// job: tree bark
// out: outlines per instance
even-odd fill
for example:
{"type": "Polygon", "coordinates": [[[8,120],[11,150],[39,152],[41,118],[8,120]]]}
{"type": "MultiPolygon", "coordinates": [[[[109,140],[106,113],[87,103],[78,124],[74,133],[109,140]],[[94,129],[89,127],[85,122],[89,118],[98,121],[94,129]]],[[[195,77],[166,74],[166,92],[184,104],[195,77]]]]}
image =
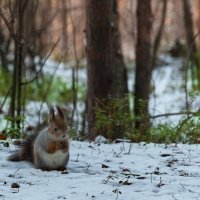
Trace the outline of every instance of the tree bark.
{"type": "Polygon", "coordinates": [[[194,39],[193,23],[191,9],[190,2],[187,0],[183,0],[183,6],[184,14],[184,18],[186,34],[187,44],[188,48],[191,53],[191,54],[195,53],[197,49],[196,46],[194,39]]]}
{"type": "MultiPolygon", "coordinates": [[[[95,136],[100,134],[106,136],[106,133],[99,131],[95,130],[95,123],[96,119],[95,112],[95,108],[100,106],[104,107],[110,99],[115,98],[123,98],[127,90],[126,73],[122,55],[121,53],[120,36],[119,38],[118,24],[117,1],[113,0],[103,0],[99,1],[93,0],[86,0],[86,14],[87,18],[86,23],[87,53],[88,67],[88,109],[87,114],[88,128],[88,132],[89,138],[93,140],[95,136]]],[[[120,132],[121,133],[116,133],[114,137],[122,137],[124,133],[120,132]]]]}
{"type": "Polygon", "coordinates": [[[22,98],[22,75],[22,71],[24,60],[23,49],[24,43],[23,45],[24,40],[23,33],[24,26],[23,22],[24,16],[24,12],[26,8],[28,0],[23,0],[25,1],[19,0],[18,5],[18,24],[16,36],[16,42],[15,49],[17,53],[17,67],[16,65],[17,71],[17,121],[16,121],[18,128],[20,128],[21,120],[21,116],[22,98]]]}
{"type": "Polygon", "coordinates": [[[6,73],[8,70],[8,62],[7,57],[6,55],[8,54],[7,49],[6,47],[8,42],[10,41],[6,40],[4,33],[1,31],[0,32],[0,55],[2,68],[6,73]]]}
{"type": "MultiPolygon", "coordinates": [[[[192,64],[191,63],[192,69],[192,75],[194,80],[197,80],[197,88],[200,89],[200,63],[199,59],[196,54],[197,54],[197,50],[196,43],[194,36],[193,22],[192,17],[190,1],[186,0],[183,0],[184,19],[185,24],[186,36],[188,51],[188,57],[192,64]]],[[[195,83],[194,86],[196,86],[195,83]]]]}
{"type": "Polygon", "coordinates": [[[51,22],[53,21],[54,15],[52,17],[52,0],[44,0],[42,5],[40,6],[41,12],[40,20],[41,18],[40,25],[40,30],[38,34],[39,51],[39,55],[42,57],[45,57],[47,52],[48,52],[49,45],[52,44],[52,37],[51,30],[52,26],[50,26],[51,22]],[[48,36],[47,38],[47,34],[48,32],[48,36]]]}
{"type": "Polygon", "coordinates": [[[121,45],[121,41],[119,27],[119,17],[118,8],[119,8],[118,4],[118,0],[113,0],[112,18],[113,24],[114,25],[113,28],[112,37],[113,59],[113,74],[116,76],[114,80],[113,81],[113,97],[118,98],[124,98],[125,94],[129,93],[128,92],[127,79],[127,72],[123,57],[121,45]]]}
{"type": "Polygon", "coordinates": [[[67,60],[68,52],[68,26],[67,22],[68,24],[68,11],[67,0],[63,0],[60,2],[62,7],[61,8],[61,15],[62,29],[61,48],[61,56],[65,57],[66,58],[65,61],[67,60]]]}
{"type": "Polygon", "coordinates": [[[136,57],[136,67],[135,90],[134,112],[135,116],[135,127],[137,131],[141,134],[145,134],[149,126],[149,119],[148,104],[150,91],[151,73],[151,42],[152,24],[152,20],[151,1],[149,0],[138,0],[137,3],[137,34],[136,57]]]}
{"type": "Polygon", "coordinates": [[[167,0],[163,0],[163,7],[161,12],[162,12],[161,20],[160,25],[158,29],[158,31],[155,37],[155,39],[153,45],[152,55],[151,68],[153,69],[155,67],[157,58],[157,54],[160,44],[162,38],[162,34],[164,30],[164,24],[166,15],[167,7],[167,2],[168,2],[167,0]]]}
{"type": "Polygon", "coordinates": [[[112,59],[112,42],[111,44],[112,36],[112,27],[110,23],[111,21],[112,5],[112,1],[103,0],[99,1],[93,0],[87,0],[87,8],[86,13],[87,19],[86,26],[87,30],[86,34],[87,40],[87,45],[88,67],[88,130],[89,138],[93,140],[98,133],[95,132],[95,108],[97,105],[97,100],[101,100],[109,98],[111,94],[112,73],[111,69],[112,59]]]}
{"type": "Polygon", "coordinates": [[[23,31],[24,27],[23,21],[24,17],[24,12],[26,8],[27,2],[29,0],[17,0],[16,3],[17,7],[13,7],[16,9],[16,22],[17,22],[16,26],[16,30],[13,36],[15,52],[14,53],[14,65],[12,83],[11,101],[10,106],[10,113],[13,120],[12,125],[13,129],[17,125],[18,128],[20,128],[21,122],[21,117],[22,97],[22,80],[23,76],[22,71],[23,71],[24,55],[23,51],[24,43],[23,31]]]}

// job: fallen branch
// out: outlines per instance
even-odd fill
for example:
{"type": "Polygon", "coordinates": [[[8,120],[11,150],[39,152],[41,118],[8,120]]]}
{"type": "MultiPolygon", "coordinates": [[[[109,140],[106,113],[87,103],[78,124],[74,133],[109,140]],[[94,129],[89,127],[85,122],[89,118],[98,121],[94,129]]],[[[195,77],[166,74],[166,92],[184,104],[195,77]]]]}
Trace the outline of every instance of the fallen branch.
{"type": "Polygon", "coordinates": [[[162,117],[176,116],[179,115],[195,115],[200,114],[200,111],[195,112],[189,111],[184,111],[182,112],[168,113],[161,114],[152,116],[149,117],[152,119],[154,119],[162,117]]]}

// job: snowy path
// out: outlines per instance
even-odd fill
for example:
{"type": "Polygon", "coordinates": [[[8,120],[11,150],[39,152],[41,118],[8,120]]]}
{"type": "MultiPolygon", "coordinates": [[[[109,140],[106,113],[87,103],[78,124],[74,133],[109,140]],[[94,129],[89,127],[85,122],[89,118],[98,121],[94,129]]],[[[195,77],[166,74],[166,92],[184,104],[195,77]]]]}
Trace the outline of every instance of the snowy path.
{"type": "Polygon", "coordinates": [[[156,144],[150,144],[146,145],[142,144],[133,144],[129,154],[130,143],[108,144],[98,144],[83,142],[72,141],[70,150],[71,154],[68,169],[68,174],[64,174],[56,171],[46,172],[35,169],[26,162],[14,163],[6,161],[6,158],[9,154],[11,150],[15,149],[14,145],[8,149],[1,146],[0,151],[0,199],[11,200],[15,199],[30,200],[53,200],[57,199],[80,200],[84,200],[88,199],[95,200],[113,200],[117,199],[122,200],[153,200],[157,199],[162,200],[183,200],[200,199],[200,192],[199,188],[200,182],[200,145],[170,145],[169,146],[156,144]],[[12,183],[18,183],[20,186],[19,190],[10,188],[12,183]]]}

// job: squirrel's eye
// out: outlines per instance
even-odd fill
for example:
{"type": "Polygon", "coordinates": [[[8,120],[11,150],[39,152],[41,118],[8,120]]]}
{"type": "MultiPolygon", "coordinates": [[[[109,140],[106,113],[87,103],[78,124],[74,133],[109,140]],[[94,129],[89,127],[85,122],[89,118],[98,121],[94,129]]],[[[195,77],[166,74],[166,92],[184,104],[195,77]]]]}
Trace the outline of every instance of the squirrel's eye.
{"type": "Polygon", "coordinates": [[[53,129],[56,131],[59,129],[55,128],[53,129]]]}

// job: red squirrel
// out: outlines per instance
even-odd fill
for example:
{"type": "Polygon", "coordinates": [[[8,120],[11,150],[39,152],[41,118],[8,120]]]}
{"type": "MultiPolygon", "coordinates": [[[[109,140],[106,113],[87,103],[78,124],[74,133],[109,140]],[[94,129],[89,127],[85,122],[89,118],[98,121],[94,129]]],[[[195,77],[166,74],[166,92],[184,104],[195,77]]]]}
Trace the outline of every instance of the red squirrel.
{"type": "Polygon", "coordinates": [[[35,167],[44,170],[65,170],[69,159],[69,136],[67,124],[67,121],[62,110],[59,106],[56,106],[57,113],[56,115],[54,107],[50,106],[49,109],[49,126],[45,129],[38,133],[36,133],[26,139],[20,146],[19,150],[14,154],[8,157],[8,160],[13,161],[20,161],[27,160],[33,163],[35,167]]]}

